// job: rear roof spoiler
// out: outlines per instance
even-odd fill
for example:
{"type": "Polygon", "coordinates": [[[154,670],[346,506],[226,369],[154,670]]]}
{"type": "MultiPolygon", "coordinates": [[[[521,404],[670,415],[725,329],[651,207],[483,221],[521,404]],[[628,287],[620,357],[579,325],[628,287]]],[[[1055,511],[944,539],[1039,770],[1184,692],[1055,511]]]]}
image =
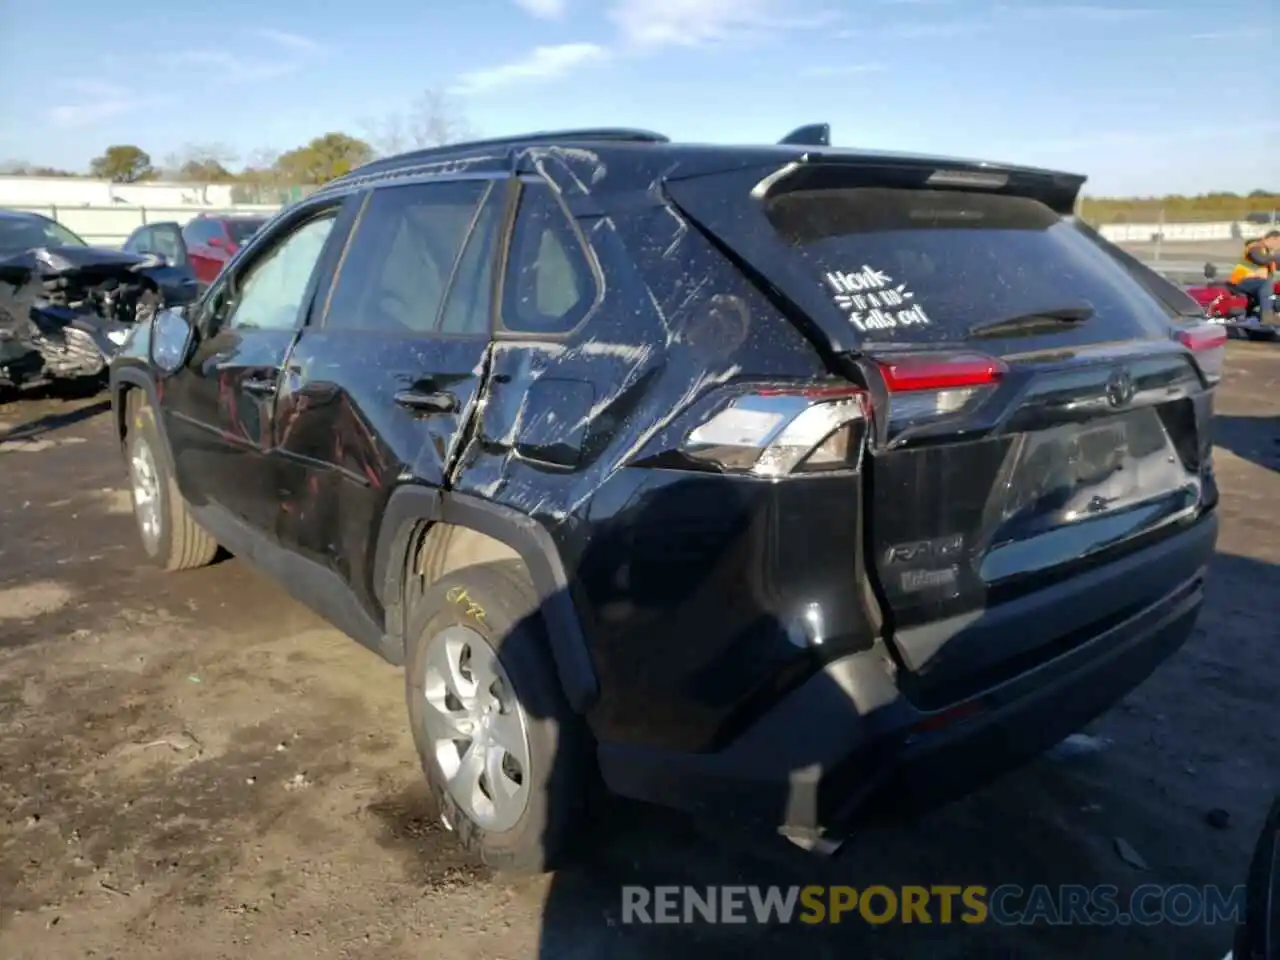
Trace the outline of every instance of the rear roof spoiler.
{"type": "Polygon", "coordinates": [[[962,189],[1014,195],[1038,200],[1062,216],[1071,216],[1087,178],[1082,175],[1042,169],[947,158],[834,151],[809,152],[783,165],[757,183],[751,193],[759,200],[796,191],[850,186],[862,182],[873,182],[879,185],[918,188],[962,189]]]}
{"type": "Polygon", "coordinates": [[[827,147],[831,145],[830,135],[831,131],[830,125],[826,123],[815,123],[799,127],[792,131],[779,141],[779,145],[810,146],[818,146],[827,147]]]}

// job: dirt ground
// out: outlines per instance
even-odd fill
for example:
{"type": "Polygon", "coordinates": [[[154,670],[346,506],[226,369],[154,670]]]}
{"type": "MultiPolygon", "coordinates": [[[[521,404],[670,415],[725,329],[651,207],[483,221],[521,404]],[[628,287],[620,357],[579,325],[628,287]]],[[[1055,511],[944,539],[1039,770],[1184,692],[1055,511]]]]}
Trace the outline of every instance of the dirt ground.
{"type": "Polygon", "coordinates": [[[1048,927],[868,925],[859,921],[824,927],[639,927],[620,924],[620,884],[1097,884],[1240,884],[1265,807],[1280,787],[1280,666],[1280,345],[1233,344],[1217,430],[1224,524],[1206,610],[1192,641],[1131,696],[1090,728],[1112,744],[1095,755],[1041,761],[915,824],[866,832],[831,860],[805,855],[779,840],[733,836],[656,810],[619,806],[581,865],[548,878],[508,880],[465,861],[430,809],[407,732],[400,675],[285,596],[275,585],[234,559],[187,574],[164,575],[140,563],[124,477],[101,400],[30,399],[0,406],[0,955],[10,960],[80,958],[476,958],[764,957],[792,952],[809,957],[910,958],[1040,957],[1221,958],[1231,934],[1225,926],[1048,927]],[[1145,870],[1117,855],[1117,838],[1141,855],[1145,870]],[[1217,807],[1230,818],[1211,827],[1205,815],[1217,807]]]}

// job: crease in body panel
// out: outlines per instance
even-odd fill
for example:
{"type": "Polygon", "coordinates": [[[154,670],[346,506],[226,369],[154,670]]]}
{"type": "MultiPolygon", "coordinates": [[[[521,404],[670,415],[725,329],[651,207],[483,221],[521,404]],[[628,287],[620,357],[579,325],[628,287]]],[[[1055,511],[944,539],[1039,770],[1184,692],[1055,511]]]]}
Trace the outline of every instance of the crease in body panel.
{"type": "Polygon", "coordinates": [[[599,480],[590,484],[590,488],[567,508],[566,514],[575,514],[591,496],[630,461],[649,441],[683,413],[704,389],[720,385],[731,380],[741,372],[740,365],[733,365],[717,373],[701,375],[690,382],[679,398],[671,404],[669,412],[645,429],[624,452],[612,460],[609,469],[599,480]]]}

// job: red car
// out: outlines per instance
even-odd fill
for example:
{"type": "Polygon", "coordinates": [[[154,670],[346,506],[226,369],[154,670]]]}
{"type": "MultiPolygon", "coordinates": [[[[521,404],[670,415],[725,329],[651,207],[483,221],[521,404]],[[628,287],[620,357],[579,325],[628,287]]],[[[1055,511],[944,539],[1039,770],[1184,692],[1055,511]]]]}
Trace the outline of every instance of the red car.
{"type": "Polygon", "coordinates": [[[200,214],[189,222],[181,231],[190,261],[198,283],[202,289],[215,279],[224,265],[250,237],[254,235],[266,221],[265,217],[248,215],[200,214]]]}
{"type": "MultiPolygon", "coordinates": [[[[1274,339],[1274,331],[1267,329],[1257,329],[1257,319],[1249,314],[1249,301],[1247,296],[1217,278],[1217,269],[1211,264],[1205,264],[1205,284],[1188,286],[1186,291],[1204,310],[1211,319],[1237,327],[1251,339],[1274,339]]],[[[1273,285],[1273,296],[1280,298],[1280,280],[1273,285]]]]}

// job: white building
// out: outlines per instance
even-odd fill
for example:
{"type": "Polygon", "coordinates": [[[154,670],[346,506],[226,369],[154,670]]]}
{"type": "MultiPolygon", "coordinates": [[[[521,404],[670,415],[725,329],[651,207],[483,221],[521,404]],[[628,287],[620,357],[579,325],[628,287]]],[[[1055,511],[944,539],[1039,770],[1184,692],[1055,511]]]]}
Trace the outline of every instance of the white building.
{"type": "Polygon", "coordinates": [[[75,206],[79,207],[125,205],[173,208],[182,206],[224,208],[232,205],[232,186],[227,184],[204,185],[153,181],[133,184],[119,184],[99,179],[13,176],[0,176],[0,206],[23,207],[75,206]]]}

